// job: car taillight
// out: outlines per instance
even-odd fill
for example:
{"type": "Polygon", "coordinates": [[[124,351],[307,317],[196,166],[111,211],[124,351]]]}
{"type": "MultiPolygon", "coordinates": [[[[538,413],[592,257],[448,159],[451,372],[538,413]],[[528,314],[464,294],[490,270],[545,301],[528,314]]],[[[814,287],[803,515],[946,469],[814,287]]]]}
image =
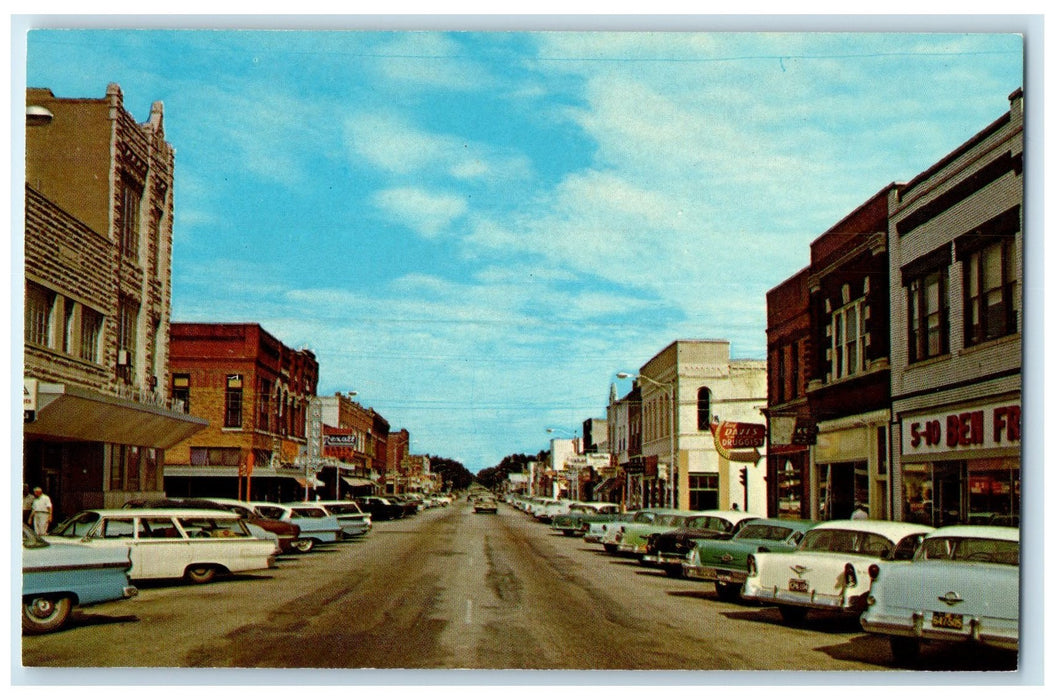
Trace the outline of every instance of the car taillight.
{"type": "Polygon", "coordinates": [[[846,587],[855,587],[857,584],[857,578],[855,568],[851,563],[847,563],[844,568],[844,579],[846,587]]]}
{"type": "Polygon", "coordinates": [[[874,563],[869,566],[868,571],[871,580],[873,581],[877,579],[880,571],[879,565],[874,563]]]}
{"type": "Polygon", "coordinates": [[[758,573],[756,561],[755,557],[753,555],[749,555],[747,559],[747,576],[752,577],[757,576],[758,573]]]}

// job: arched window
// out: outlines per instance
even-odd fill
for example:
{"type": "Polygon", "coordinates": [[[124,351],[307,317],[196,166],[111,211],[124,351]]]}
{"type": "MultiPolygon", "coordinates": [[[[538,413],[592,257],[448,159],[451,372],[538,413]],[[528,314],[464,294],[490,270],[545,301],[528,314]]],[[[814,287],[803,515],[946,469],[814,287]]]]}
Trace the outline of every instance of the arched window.
{"type": "Polygon", "coordinates": [[[710,401],[711,403],[710,390],[706,387],[702,387],[698,390],[697,401],[697,427],[698,431],[705,431],[709,430],[711,415],[710,401]]]}

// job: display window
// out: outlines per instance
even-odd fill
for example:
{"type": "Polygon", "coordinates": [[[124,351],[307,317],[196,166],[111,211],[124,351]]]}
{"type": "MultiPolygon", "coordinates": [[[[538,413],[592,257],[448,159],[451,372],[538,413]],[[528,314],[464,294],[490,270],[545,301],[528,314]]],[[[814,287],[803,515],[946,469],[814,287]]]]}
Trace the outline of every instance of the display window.
{"type": "Polygon", "coordinates": [[[1018,525],[1021,499],[1020,488],[1020,460],[1015,457],[924,463],[910,463],[903,465],[903,519],[937,527],[958,524],[973,524],[1018,525]]]}

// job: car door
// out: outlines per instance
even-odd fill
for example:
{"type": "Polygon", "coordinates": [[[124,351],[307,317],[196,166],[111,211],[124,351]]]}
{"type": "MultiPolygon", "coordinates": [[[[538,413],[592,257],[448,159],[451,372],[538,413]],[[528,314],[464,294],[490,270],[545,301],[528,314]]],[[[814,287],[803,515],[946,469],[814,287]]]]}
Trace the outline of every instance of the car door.
{"type": "Polygon", "coordinates": [[[137,551],[141,578],[175,578],[182,577],[190,560],[190,546],[187,539],[177,526],[172,516],[139,516],[133,555],[133,571],[135,568],[137,551]]]}

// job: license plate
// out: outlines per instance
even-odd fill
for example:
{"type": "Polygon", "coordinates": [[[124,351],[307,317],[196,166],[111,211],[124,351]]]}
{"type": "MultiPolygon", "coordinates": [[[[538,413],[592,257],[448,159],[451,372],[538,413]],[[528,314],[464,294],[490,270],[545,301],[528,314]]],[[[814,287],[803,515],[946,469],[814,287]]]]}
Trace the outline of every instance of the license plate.
{"type": "Polygon", "coordinates": [[[809,591],[809,586],[808,581],[801,579],[790,579],[788,587],[790,591],[795,592],[805,593],[809,591]]]}
{"type": "Polygon", "coordinates": [[[733,577],[731,573],[725,572],[716,572],[716,577],[718,581],[723,582],[732,582],[733,577]]]}
{"type": "Polygon", "coordinates": [[[941,612],[934,612],[932,616],[932,626],[936,628],[959,630],[963,630],[963,618],[962,614],[957,614],[941,612]]]}

